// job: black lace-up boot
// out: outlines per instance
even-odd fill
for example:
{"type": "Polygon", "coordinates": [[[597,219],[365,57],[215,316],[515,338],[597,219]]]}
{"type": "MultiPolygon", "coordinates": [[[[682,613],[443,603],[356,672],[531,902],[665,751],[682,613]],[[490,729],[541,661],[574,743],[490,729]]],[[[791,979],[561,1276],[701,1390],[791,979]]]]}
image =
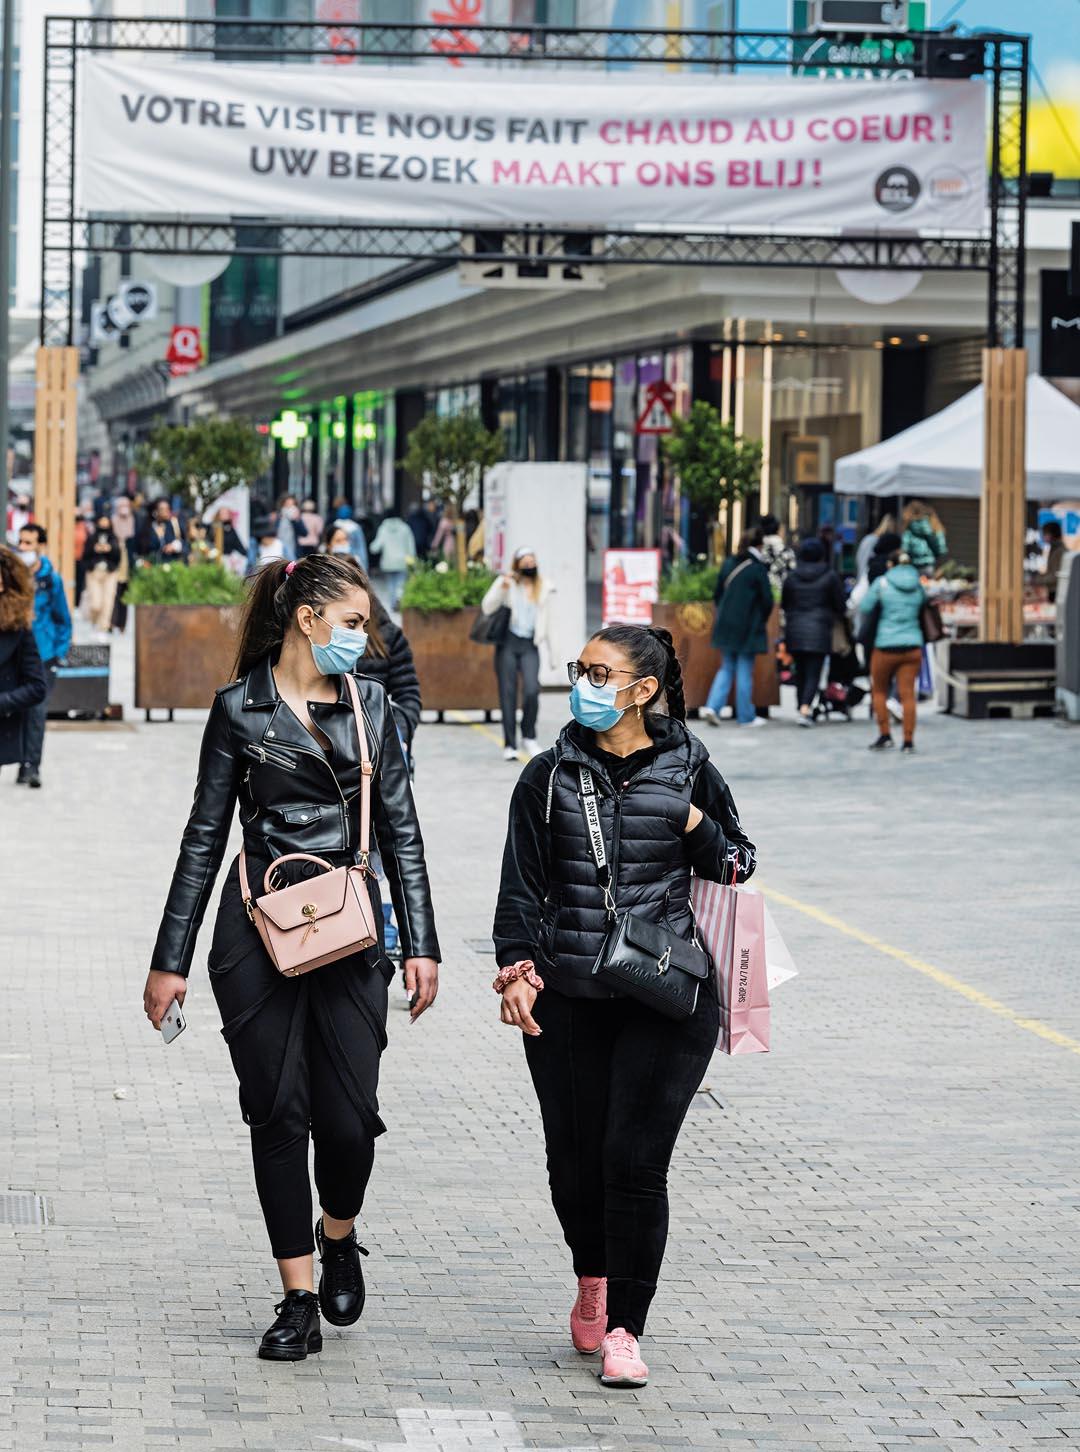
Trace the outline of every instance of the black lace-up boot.
{"type": "Polygon", "coordinates": [[[366,1293],[359,1256],[368,1254],[367,1250],[358,1245],[354,1228],[344,1239],[334,1240],[325,1236],[322,1217],[315,1226],[315,1236],[322,1267],[318,1293],[321,1310],[327,1321],[336,1326],[352,1326],[360,1317],[364,1307],[366,1293]]]}
{"type": "Polygon", "coordinates": [[[259,1358],[272,1360],[297,1361],[305,1359],[308,1354],[320,1352],[323,1344],[320,1326],[318,1300],[313,1292],[304,1290],[290,1290],[275,1308],[277,1319],[263,1336],[258,1352],[259,1358]]]}

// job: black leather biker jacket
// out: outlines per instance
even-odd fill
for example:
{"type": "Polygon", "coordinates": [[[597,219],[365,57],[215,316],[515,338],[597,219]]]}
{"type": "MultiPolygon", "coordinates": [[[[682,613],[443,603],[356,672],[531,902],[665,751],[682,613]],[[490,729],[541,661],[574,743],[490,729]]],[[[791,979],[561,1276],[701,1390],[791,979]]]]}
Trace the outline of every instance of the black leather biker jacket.
{"type": "MultiPolygon", "coordinates": [[[[261,896],[263,870],[277,857],[296,851],[326,857],[336,865],[357,860],[359,832],[360,757],[353,711],[344,680],[336,703],[309,703],[310,716],[332,745],[328,756],[278,694],[268,656],[243,679],[218,689],[204,732],[193,806],[184,833],[151,963],[151,969],[188,974],[198,932],[226,848],[237,801],[254,893],[261,896]]],[[[377,682],[357,676],[373,766],[372,827],[395,909],[403,956],[440,958],[422,839],[407,768],[385,691],[377,682]]]]}

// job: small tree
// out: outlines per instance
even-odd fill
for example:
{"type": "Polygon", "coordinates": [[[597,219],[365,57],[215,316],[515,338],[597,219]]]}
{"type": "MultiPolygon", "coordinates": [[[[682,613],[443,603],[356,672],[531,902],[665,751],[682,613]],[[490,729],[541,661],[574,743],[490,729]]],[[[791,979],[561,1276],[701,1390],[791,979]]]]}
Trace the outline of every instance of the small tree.
{"type": "Polygon", "coordinates": [[[672,433],[663,437],[663,453],[679,478],[682,490],[693,503],[713,517],[712,553],[715,560],[721,555],[718,516],[721,505],[726,505],[727,528],[730,533],[733,506],[736,500],[744,500],[759,483],[763,449],[761,441],[737,435],[732,423],[722,420],[719,411],[707,401],[693,402],[689,415],[673,419],[672,433]]]}
{"type": "Polygon", "coordinates": [[[455,525],[456,561],[459,575],[465,576],[467,568],[464,511],[467,498],[480,484],[485,472],[501,459],[504,447],[503,434],[498,431],[487,431],[475,410],[447,416],[426,415],[409,435],[404,465],[409,472],[426,478],[430,490],[448,511],[455,525]]]}
{"type": "Polygon", "coordinates": [[[136,453],[136,464],[141,474],[156,481],[170,496],[178,493],[193,510],[199,511],[230,488],[255,482],[266,469],[266,444],[250,422],[242,418],[208,417],[186,425],[156,424],[136,453]]]}

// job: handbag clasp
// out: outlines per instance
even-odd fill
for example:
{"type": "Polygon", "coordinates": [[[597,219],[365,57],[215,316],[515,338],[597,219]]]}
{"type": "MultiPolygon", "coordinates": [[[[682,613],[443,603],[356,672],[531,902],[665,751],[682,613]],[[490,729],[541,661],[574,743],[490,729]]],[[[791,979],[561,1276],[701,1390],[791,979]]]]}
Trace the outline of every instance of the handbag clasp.
{"type": "Polygon", "coordinates": [[[670,964],[671,954],[671,949],[669,945],[665,950],[661,957],[657,962],[658,973],[662,975],[666,973],[670,964]]]}

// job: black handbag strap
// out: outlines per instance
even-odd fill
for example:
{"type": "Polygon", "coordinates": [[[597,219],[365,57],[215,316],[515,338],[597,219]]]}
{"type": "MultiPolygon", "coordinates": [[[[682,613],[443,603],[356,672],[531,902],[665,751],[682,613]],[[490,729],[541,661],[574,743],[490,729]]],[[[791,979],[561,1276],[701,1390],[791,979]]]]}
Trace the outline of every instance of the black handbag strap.
{"type": "Polygon", "coordinates": [[[580,797],[587,835],[597,870],[598,881],[604,895],[605,906],[610,918],[616,918],[616,907],[614,898],[611,867],[608,863],[598,800],[593,773],[590,768],[580,765],[579,770],[580,797]]]}

